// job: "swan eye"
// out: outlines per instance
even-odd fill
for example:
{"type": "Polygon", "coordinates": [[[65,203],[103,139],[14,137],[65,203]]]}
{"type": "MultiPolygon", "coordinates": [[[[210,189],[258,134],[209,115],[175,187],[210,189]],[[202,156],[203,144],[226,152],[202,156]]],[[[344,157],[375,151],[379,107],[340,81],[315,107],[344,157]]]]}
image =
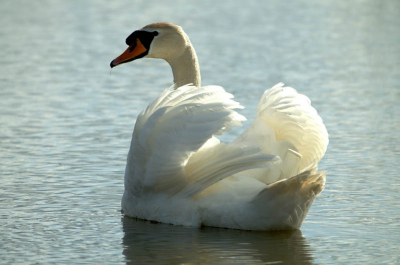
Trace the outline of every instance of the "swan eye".
{"type": "Polygon", "coordinates": [[[132,52],[134,50],[137,45],[137,43],[135,43],[129,48],[129,52],[132,52]]]}
{"type": "Polygon", "coordinates": [[[153,36],[158,36],[160,34],[156,31],[152,32],[153,36]]]}

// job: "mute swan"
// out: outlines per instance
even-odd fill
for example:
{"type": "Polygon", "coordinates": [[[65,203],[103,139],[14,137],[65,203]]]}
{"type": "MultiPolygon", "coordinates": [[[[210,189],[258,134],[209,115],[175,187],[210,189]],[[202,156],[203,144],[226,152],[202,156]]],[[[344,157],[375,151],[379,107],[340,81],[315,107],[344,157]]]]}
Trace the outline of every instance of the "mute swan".
{"type": "Polygon", "coordinates": [[[230,144],[224,145],[214,136],[230,130],[232,126],[239,126],[246,119],[234,110],[242,108],[221,86],[201,86],[199,66],[196,54],[190,40],[181,27],[168,23],[154,23],[133,32],[126,40],[128,49],[110,63],[111,68],[140,58],[160,58],[166,60],[171,66],[174,78],[174,86],[165,90],[139,114],[135,125],[125,171],[125,188],[122,200],[122,211],[128,216],[178,225],[193,226],[210,226],[250,230],[279,230],[300,228],[315,197],[323,190],[325,182],[325,171],[317,172],[317,164],[325,153],[328,143],[328,133],[321,119],[307,97],[280,83],[265,92],[261,98],[255,120],[249,128],[230,144]]]}

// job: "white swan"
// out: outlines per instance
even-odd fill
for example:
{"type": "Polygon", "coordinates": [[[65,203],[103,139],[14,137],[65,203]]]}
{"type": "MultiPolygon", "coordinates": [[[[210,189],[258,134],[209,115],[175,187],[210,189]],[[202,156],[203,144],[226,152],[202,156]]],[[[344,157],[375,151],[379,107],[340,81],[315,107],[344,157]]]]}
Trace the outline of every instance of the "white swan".
{"type": "Polygon", "coordinates": [[[328,134],[322,120],[306,96],[299,94],[293,89],[279,84],[266,91],[259,102],[257,116],[251,126],[229,145],[222,144],[214,135],[230,130],[232,126],[239,126],[246,119],[233,109],[243,108],[222,87],[214,86],[201,87],[199,67],[196,54],[191,43],[181,27],[168,23],[154,23],[133,32],[126,40],[129,49],[111,62],[111,67],[141,58],[164,58],[171,66],[174,77],[174,86],[164,91],[139,114],[134,129],[125,172],[125,189],[122,200],[122,210],[128,216],[185,226],[211,226],[250,230],[299,229],[316,195],[323,190],[325,182],[325,172],[317,172],[317,164],[325,153],[328,143],[328,134]]]}

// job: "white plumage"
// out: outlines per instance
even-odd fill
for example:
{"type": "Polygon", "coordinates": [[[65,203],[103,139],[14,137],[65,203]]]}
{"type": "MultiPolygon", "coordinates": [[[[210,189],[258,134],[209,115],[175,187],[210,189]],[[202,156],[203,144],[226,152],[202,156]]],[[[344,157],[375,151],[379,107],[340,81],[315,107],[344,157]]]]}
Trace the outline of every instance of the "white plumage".
{"type": "MultiPolygon", "coordinates": [[[[199,80],[193,79],[194,85],[175,86],[165,90],[138,116],[133,134],[125,172],[125,190],[122,201],[122,209],[126,215],[144,219],[180,225],[197,226],[204,225],[251,230],[299,229],[316,195],[322,191],[325,183],[325,172],[316,172],[318,163],[324,154],[328,144],[328,135],[322,120],[306,96],[299,94],[293,89],[279,84],[266,91],[259,102],[257,115],[251,126],[233,142],[227,145],[220,143],[215,136],[240,125],[246,119],[234,110],[242,107],[222,87],[214,86],[200,87],[199,80]]],[[[186,35],[181,28],[171,24],[152,24],[141,30],[148,32],[157,31],[164,44],[170,35],[172,39],[177,38],[176,33],[184,37],[187,45],[181,49],[189,49],[192,57],[195,53],[186,35]]],[[[161,43],[155,37],[149,49],[149,57],[159,53],[161,43]]],[[[193,58],[193,66],[186,71],[198,71],[197,59],[193,58]]],[[[175,82],[183,72],[175,69],[175,82]]],[[[200,76],[200,73],[192,73],[188,76],[200,76]]]]}

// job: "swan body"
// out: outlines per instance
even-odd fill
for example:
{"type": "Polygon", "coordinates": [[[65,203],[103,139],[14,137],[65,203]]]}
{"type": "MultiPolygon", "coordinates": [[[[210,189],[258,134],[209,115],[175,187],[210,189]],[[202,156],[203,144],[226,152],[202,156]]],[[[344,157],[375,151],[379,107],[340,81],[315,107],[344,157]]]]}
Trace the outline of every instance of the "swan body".
{"type": "Polygon", "coordinates": [[[162,58],[170,64],[174,75],[174,85],[163,92],[139,114],[134,129],[125,172],[125,189],[122,200],[122,210],[128,216],[185,226],[211,226],[249,230],[279,230],[300,228],[315,197],[323,190],[325,182],[325,171],[316,172],[318,163],[325,153],[328,143],[328,134],[321,119],[307,97],[280,83],[265,92],[259,103],[256,118],[250,127],[230,144],[222,144],[215,136],[240,125],[246,119],[235,111],[243,107],[233,100],[233,96],[218,86],[201,86],[199,66],[193,46],[181,27],[168,23],[155,23],[133,32],[127,39],[128,49],[111,63],[111,67],[141,58],[162,58]]]}

